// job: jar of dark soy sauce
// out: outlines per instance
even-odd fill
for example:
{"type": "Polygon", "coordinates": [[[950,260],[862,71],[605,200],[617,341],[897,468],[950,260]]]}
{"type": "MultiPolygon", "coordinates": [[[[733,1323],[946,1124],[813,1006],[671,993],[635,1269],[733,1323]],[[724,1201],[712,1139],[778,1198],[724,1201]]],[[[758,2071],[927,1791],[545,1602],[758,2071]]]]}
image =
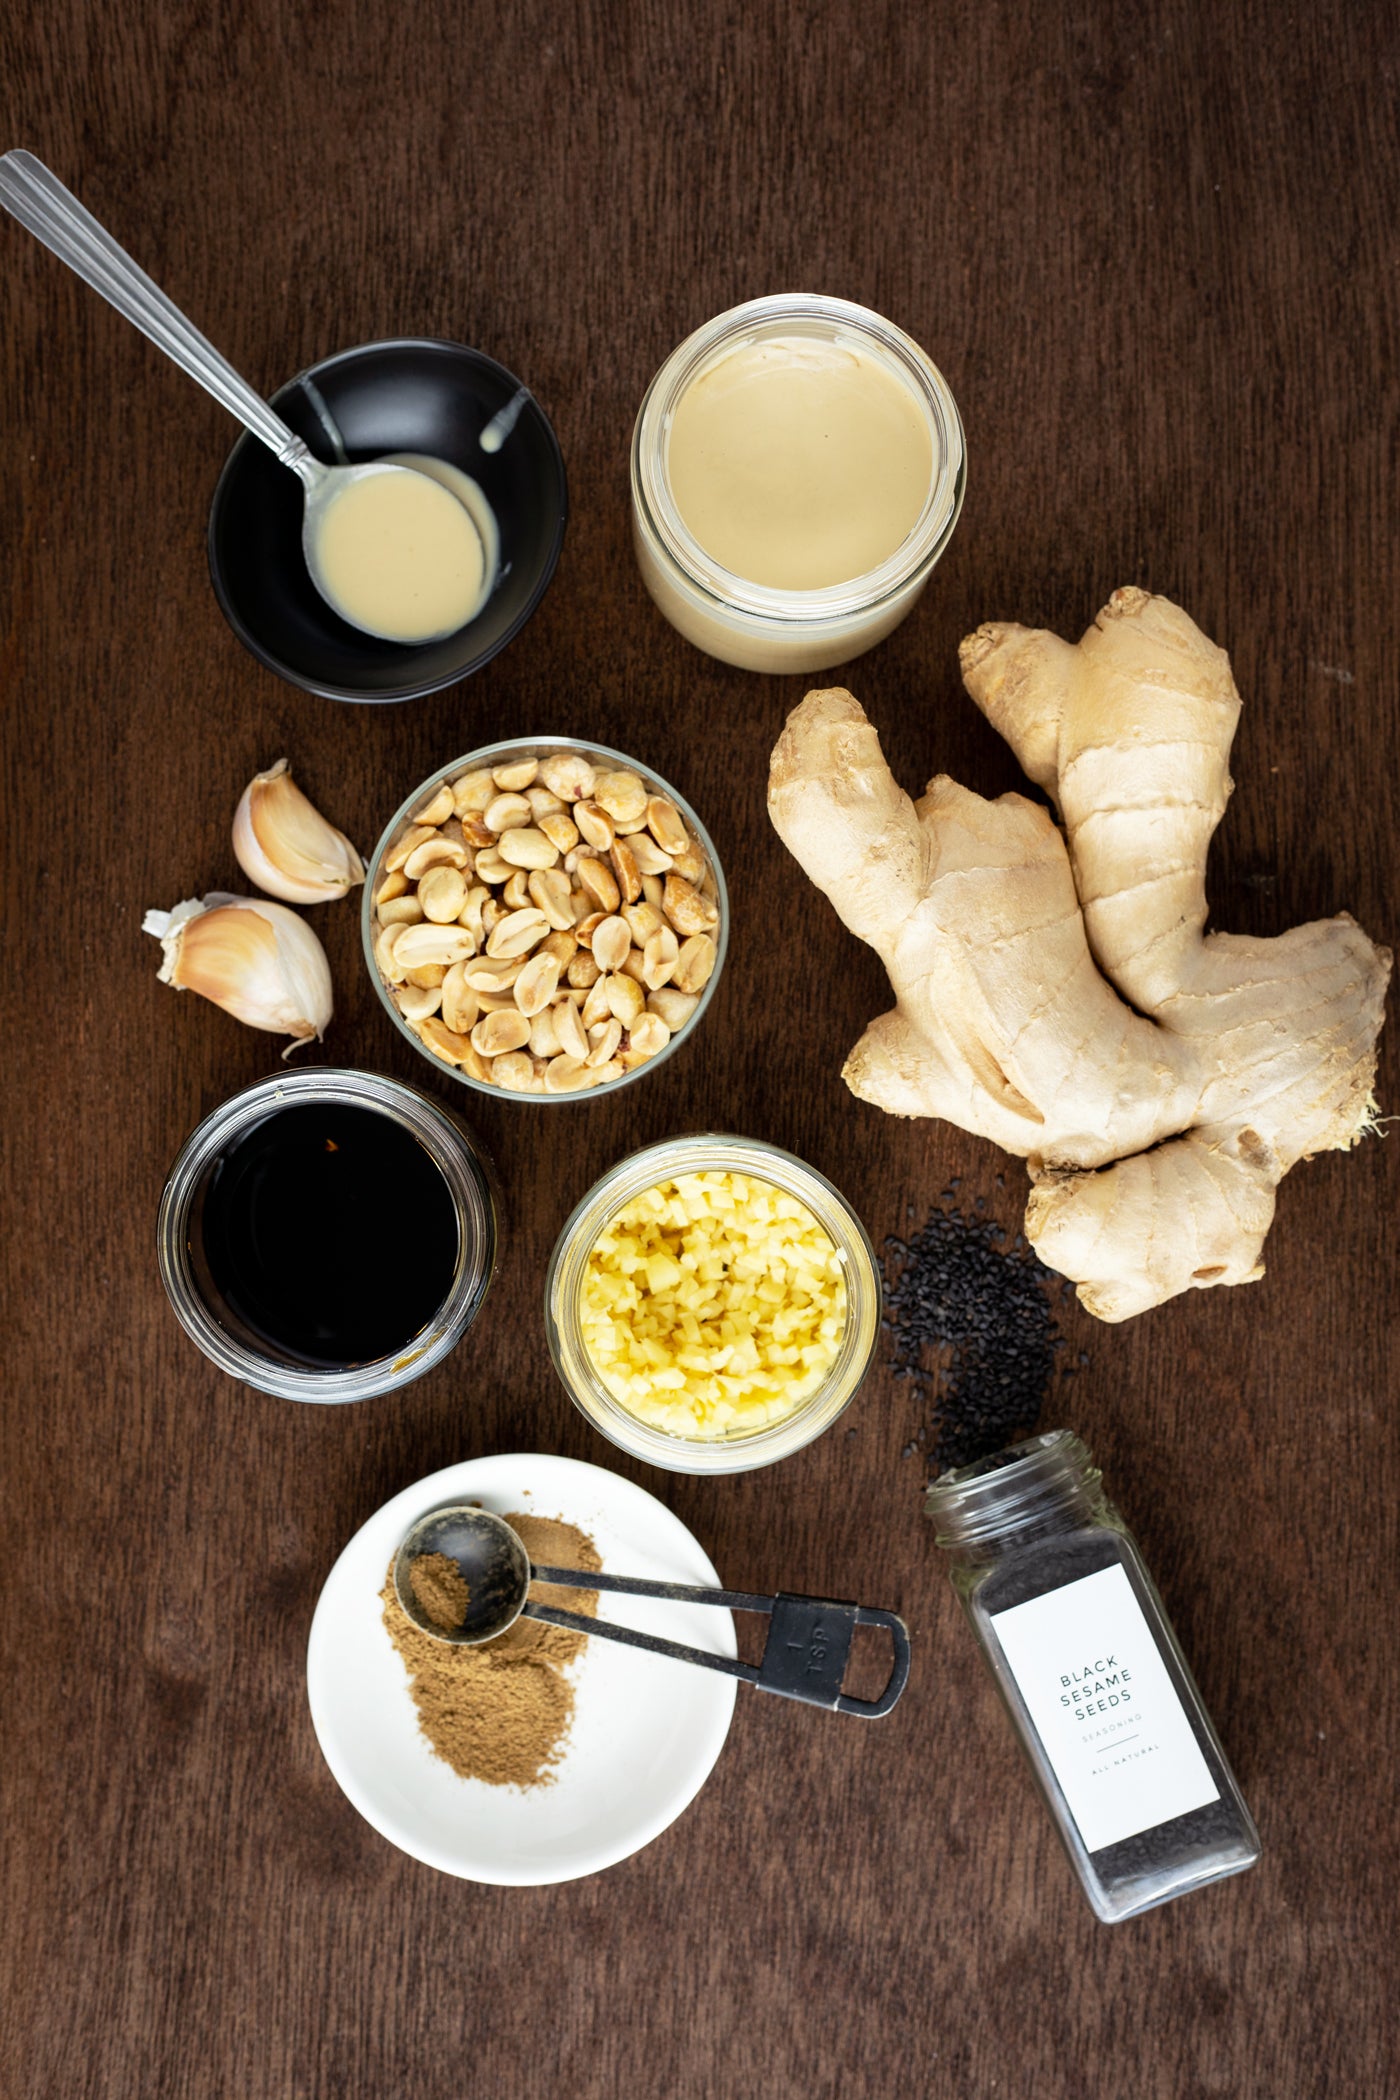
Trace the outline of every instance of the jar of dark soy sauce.
{"type": "Polygon", "coordinates": [[[268,1078],[224,1103],[196,1128],[173,1166],[160,1206],[158,1244],[162,1281],[185,1331],[219,1368],[261,1390],[286,1398],[325,1403],[359,1400],[399,1388],[438,1364],[460,1340],[479,1310],[497,1261],[497,1218],[493,1179],[487,1160],[460,1119],[396,1079],[353,1070],[318,1069],[268,1078]]]}
{"type": "Polygon", "coordinates": [[[953,1560],[952,1577],[1085,1894],[1100,1920],[1120,1921],[1253,1865],[1260,1851],[1257,1832],[1137,1545],[1102,1490],[1101,1475],[1079,1437],[1059,1429],[942,1475],[930,1488],[926,1509],[953,1560]]]}

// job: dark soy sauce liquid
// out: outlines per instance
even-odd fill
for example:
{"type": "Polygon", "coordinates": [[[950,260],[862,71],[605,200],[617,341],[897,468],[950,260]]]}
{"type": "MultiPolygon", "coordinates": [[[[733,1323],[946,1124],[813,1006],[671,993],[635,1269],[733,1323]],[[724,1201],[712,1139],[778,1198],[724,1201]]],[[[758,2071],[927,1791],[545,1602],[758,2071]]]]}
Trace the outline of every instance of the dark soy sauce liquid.
{"type": "Polygon", "coordinates": [[[392,1117],[356,1106],[301,1104],[275,1111],[239,1136],[216,1163],[205,1191],[201,1230],[209,1274],[235,1316],[277,1351],[317,1367],[341,1369],[400,1353],[420,1334],[449,1293],[459,1253],[457,1213],[442,1173],[416,1138],[392,1117]]]}

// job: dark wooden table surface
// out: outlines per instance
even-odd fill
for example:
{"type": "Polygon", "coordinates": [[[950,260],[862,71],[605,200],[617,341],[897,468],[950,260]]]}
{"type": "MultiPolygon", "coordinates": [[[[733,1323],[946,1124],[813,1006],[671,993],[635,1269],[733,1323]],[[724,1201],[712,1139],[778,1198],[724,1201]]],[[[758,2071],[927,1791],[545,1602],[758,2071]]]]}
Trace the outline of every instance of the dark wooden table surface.
{"type": "MultiPolygon", "coordinates": [[[[301,696],[245,655],[220,618],[204,569],[206,508],[233,429],[221,412],[16,226],[5,224],[0,532],[6,1106],[3,2092],[17,2100],[710,2096],[1379,2096],[1396,2091],[1396,1137],[1301,1168],[1284,1185],[1261,1285],[1193,1296],[1116,1330],[1067,1312],[1067,1363],[1044,1412],[1090,1439],[1146,1549],[1259,1819],[1258,1871],[1122,1928],[1099,1927],[1074,1889],[962,1623],[921,1510],[920,1410],[882,1365],[842,1430],[772,1472],[702,1483],[628,1464],[588,1429],[553,1381],[538,1314],[543,1266],[564,1214],[600,1168],[639,1141],[718,1123],[793,1147],[846,1189],[878,1241],[954,1174],[1012,1224],[1022,1185],[987,1144],[853,1103],[837,1073],[885,983],[781,849],[763,814],[767,751],[805,682],[732,673],[683,645],[646,599],[629,551],[626,456],[636,403],[672,343],[720,308],[771,289],[818,288],[876,306],[930,348],[966,417],[971,486],[960,528],[916,616],[849,675],[907,785],[940,768],[987,793],[1018,784],[1013,763],[958,688],[956,642],[984,617],[1015,617],[1077,635],[1113,586],[1139,580],[1180,600],[1231,652],[1246,705],[1210,886],[1218,925],[1267,933],[1346,906],[1380,940],[1397,934],[1397,48],[1391,9],[1346,4],[839,4],[193,5],[51,0],[0,29],[0,132],[47,159],[254,381],[268,388],[340,346],[407,331],[477,343],[528,379],[559,430],[573,506],[557,580],[523,636],[470,684],[397,709],[357,709],[301,696]],[[558,1115],[472,1102],[508,1190],[506,1259],[479,1326],[449,1365],[395,1396],[344,1410],[301,1409],[226,1382],[184,1340],[157,1282],[152,1229],[164,1170],[197,1118],[275,1064],[276,1044],[159,985],[142,911],[229,882],[231,806],[251,772],[286,751],[313,795],[364,844],[418,777],[483,740],[546,729],[612,742],[677,779],[714,829],[735,898],[732,958],[704,1034],[642,1088],[558,1115]],[[916,1629],[916,1679],[894,1719],[871,1731],[746,1697],[712,1781],[680,1823],[639,1856],[582,1885],[515,1893],[450,1881],[396,1853],[344,1801],[318,1753],[304,1697],[304,1643],[319,1587],[345,1540],[384,1499],[429,1470],[474,1454],[525,1447],[616,1465],[680,1513],[734,1584],[854,1594],[899,1606],[916,1629]]],[[[339,1001],[324,1060],[379,1067],[452,1096],[387,1024],[363,975],[353,907],[319,910],[339,1001]]],[[[1400,1033],[1391,1025],[1378,1090],[1400,1110],[1400,1033]]]]}

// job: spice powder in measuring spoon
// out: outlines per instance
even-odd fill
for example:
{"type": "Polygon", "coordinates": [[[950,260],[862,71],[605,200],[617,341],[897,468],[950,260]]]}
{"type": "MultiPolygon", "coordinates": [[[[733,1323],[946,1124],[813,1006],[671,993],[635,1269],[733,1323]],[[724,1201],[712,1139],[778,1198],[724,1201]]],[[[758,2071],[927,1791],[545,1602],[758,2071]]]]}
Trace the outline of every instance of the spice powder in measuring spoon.
{"type": "MultiPolygon", "coordinates": [[[[416,1628],[397,1603],[391,1571],[380,1596],[385,1627],[407,1670],[421,1731],[434,1752],[460,1776],[494,1785],[535,1786],[551,1783],[564,1756],[576,1693],[566,1673],[584,1649],[586,1636],[523,1617],[498,1638],[477,1646],[450,1646],[416,1628]]],[[[559,1519],[512,1512],[505,1520],[520,1538],[532,1562],[597,1572],[603,1563],[593,1542],[582,1530],[559,1519]]],[[[440,1554],[418,1556],[410,1568],[409,1580],[421,1609],[447,1630],[464,1620],[468,1588],[454,1562],[440,1554]],[[442,1561],[461,1588],[454,1591],[439,1567],[423,1567],[442,1561]],[[451,1621],[438,1614],[457,1612],[451,1621]]],[[[596,1592],[549,1587],[543,1593],[557,1607],[588,1616],[597,1614],[596,1592]]]]}

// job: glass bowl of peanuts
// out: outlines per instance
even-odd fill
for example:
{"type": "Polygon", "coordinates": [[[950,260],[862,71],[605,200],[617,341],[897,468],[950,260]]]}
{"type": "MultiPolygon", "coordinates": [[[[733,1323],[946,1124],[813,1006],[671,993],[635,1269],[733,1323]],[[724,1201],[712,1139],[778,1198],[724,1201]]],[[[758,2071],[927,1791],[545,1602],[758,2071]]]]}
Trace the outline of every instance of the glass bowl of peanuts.
{"type": "Polygon", "coordinates": [[[661,1141],[619,1162],[588,1191],[566,1222],[551,1256],[545,1287],[546,1332],[556,1372],[580,1411],[612,1444],[660,1468],[687,1473],[729,1473],[761,1467],[792,1454],[831,1427],[860,1388],[875,1353],[881,1310],[880,1276],[872,1243],[855,1212],[837,1189],[805,1161],[763,1141],[721,1134],[692,1134],[661,1141]]]}
{"type": "Polygon", "coordinates": [[[364,886],[361,934],[370,975],[391,1018],[425,1056],[468,1086],[541,1103],[612,1091],[658,1066],[698,1024],[718,983],[728,939],[728,893],[713,842],[687,802],[655,772],[604,746],[544,737],[485,746],[439,769],[404,801],[379,839],[364,886]]]}

